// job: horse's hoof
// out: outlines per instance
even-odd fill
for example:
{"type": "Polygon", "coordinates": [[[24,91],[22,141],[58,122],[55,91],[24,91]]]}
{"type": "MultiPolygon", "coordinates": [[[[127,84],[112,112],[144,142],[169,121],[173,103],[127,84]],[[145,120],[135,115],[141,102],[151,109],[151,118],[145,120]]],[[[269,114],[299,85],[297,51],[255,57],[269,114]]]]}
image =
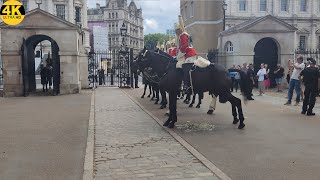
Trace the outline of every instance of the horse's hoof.
{"type": "Polygon", "coordinates": [[[153,103],[156,104],[158,104],[158,102],[153,103]]]}
{"type": "Polygon", "coordinates": [[[197,105],[196,108],[200,108],[200,105],[197,105]]]}
{"type": "Polygon", "coordinates": [[[189,104],[189,101],[186,101],[185,104],[189,104]]]}
{"type": "Polygon", "coordinates": [[[239,125],[238,128],[239,129],[243,129],[245,126],[245,124],[243,123],[239,125]]]}
{"type": "MultiPolygon", "coordinates": [[[[233,120],[233,124],[237,124],[239,122],[239,118],[238,120],[237,118],[233,120]]],[[[240,128],[240,125],[239,126],[240,128]]]]}
{"type": "Polygon", "coordinates": [[[168,124],[168,128],[174,128],[174,124],[175,123],[171,122],[168,124]]]}
{"type": "Polygon", "coordinates": [[[193,107],[193,104],[190,104],[189,107],[193,107]]]}
{"type": "Polygon", "coordinates": [[[168,126],[170,122],[170,120],[168,120],[162,125],[164,126],[168,126]]]}
{"type": "Polygon", "coordinates": [[[213,114],[213,110],[208,110],[207,114],[211,114],[209,115],[213,114]]]}
{"type": "Polygon", "coordinates": [[[150,97],[150,95],[149,95],[146,97],[150,97]]]}

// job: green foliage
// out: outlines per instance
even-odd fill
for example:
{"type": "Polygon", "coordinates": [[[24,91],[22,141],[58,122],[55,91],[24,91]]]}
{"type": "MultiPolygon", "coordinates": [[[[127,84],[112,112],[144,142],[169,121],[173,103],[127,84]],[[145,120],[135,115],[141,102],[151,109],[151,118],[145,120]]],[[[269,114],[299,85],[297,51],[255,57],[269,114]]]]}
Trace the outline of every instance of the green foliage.
{"type": "Polygon", "coordinates": [[[169,40],[175,37],[169,35],[157,33],[155,34],[148,34],[144,36],[144,41],[145,47],[147,47],[149,49],[154,49],[157,45],[158,42],[160,42],[160,44],[166,43],[169,40]]]}

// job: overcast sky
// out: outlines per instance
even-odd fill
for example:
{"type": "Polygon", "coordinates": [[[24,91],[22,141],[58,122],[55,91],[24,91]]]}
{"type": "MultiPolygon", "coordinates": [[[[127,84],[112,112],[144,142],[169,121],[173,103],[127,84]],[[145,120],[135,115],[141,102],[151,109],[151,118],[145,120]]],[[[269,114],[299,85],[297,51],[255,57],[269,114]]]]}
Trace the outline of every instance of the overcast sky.
{"type": "MultiPolygon", "coordinates": [[[[135,0],[135,2],[138,8],[142,7],[142,11],[144,20],[144,32],[145,34],[156,33],[166,33],[166,29],[171,29],[174,27],[174,23],[178,21],[178,17],[179,11],[180,0],[135,0]]],[[[96,6],[96,2],[104,5],[106,0],[88,0],[88,8],[92,8],[96,6]]],[[[127,0],[129,4],[132,0],[127,0]]]]}

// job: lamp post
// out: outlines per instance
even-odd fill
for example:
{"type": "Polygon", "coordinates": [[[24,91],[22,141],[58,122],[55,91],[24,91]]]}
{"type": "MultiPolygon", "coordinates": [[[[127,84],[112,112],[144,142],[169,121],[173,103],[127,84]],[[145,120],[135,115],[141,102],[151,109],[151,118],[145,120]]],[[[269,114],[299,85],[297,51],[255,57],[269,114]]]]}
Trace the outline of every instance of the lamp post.
{"type": "Polygon", "coordinates": [[[119,54],[119,55],[123,57],[122,63],[120,63],[120,71],[126,68],[129,70],[120,73],[120,76],[122,76],[122,74],[125,74],[125,76],[120,78],[120,88],[124,79],[127,85],[128,85],[130,75],[129,64],[129,59],[128,55],[129,53],[128,48],[126,44],[127,28],[124,22],[123,23],[120,29],[120,34],[122,38],[122,43],[120,47],[119,54]]]}
{"type": "Polygon", "coordinates": [[[35,1],[38,6],[39,9],[41,4],[42,4],[42,0],[35,0],[35,1]]]}
{"type": "Polygon", "coordinates": [[[226,22],[226,16],[225,18],[226,14],[227,6],[228,6],[225,1],[225,0],[223,2],[222,8],[223,10],[223,32],[225,30],[226,22]]]}

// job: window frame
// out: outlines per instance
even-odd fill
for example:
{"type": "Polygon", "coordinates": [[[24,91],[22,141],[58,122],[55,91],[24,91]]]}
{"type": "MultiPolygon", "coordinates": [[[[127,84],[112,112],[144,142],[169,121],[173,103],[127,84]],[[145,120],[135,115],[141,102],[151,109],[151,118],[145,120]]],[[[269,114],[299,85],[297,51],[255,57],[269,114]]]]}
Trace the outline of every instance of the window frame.
{"type": "Polygon", "coordinates": [[[301,50],[305,50],[306,49],[307,41],[307,36],[305,35],[299,35],[299,49],[301,50]],[[303,37],[304,37],[303,41],[304,39],[304,44],[303,45],[301,40],[302,40],[302,36],[303,37]],[[302,44],[303,46],[303,47],[302,49],[302,44]]]}
{"type": "Polygon", "coordinates": [[[75,22],[77,23],[81,23],[81,9],[82,11],[81,7],[76,6],[75,9],[75,22]]]}
{"type": "Polygon", "coordinates": [[[55,4],[56,10],[56,16],[64,20],[66,20],[66,5],[64,4],[55,4]],[[63,14],[58,14],[61,12],[62,13],[63,12],[63,14]],[[59,7],[61,8],[58,8],[59,7]],[[63,11],[62,10],[63,8],[63,11]]]}
{"type": "Polygon", "coordinates": [[[308,7],[308,3],[307,0],[300,0],[300,12],[307,12],[308,7]],[[305,2],[305,4],[302,4],[302,2],[305,2]],[[304,10],[303,8],[304,5],[304,10]]]}
{"type": "Polygon", "coordinates": [[[267,10],[267,0],[260,0],[259,5],[259,11],[262,12],[266,12],[267,10]],[[262,8],[264,5],[264,11],[262,8]],[[265,2],[263,5],[262,2],[265,2]]]}
{"type": "Polygon", "coordinates": [[[232,42],[231,41],[227,41],[229,42],[226,42],[226,46],[225,49],[226,53],[233,53],[234,51],[234,46],[232,42]]]}
{"type": "Polygon", "coordinates": [[[239,7],[238,8],[239,12],[246,12],[248,8],[247,4],[248,6],[247,0],[239,0],[238,3],[239,3],[239,7]],[[243,10],[241,5],[244,5],[244,10],[243,10]],[[243,3],[245,4],[242,4],[243,3]]]}
{"type": "Polygon", "coordinates": [[[193,18],[194,16],[194,1],[191,1],[190,4],[190,18],[193,18]]]}
{"type": "Polygon", "coordinates": [[[280,12],[288,12],[288,11],[289,7],[288,9],[289,5],[289,1],[287,0],[280,0],[280,12]],[[286,4],[285,3],[286,7],[285,5],[285,10],[282,9],[283,5],[282,7],[283,3],[284,1],[286,4]]]}

